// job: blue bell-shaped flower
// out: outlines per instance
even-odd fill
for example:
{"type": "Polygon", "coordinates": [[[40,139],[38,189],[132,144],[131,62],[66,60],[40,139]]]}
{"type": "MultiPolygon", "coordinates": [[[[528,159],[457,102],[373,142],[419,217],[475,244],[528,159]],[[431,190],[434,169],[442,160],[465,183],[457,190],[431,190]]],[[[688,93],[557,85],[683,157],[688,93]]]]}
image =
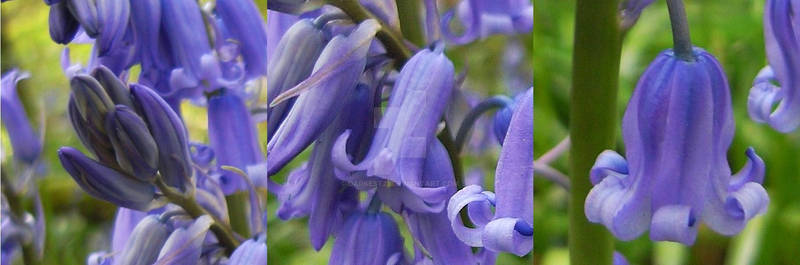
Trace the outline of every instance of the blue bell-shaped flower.
{"type": "Polygon", "coordinates": [[[787,133],[800,127],[800,20],[797,13],[800,3],[788,0],[768,0],[764,9],[764,30],[766,46],[766,52],[769,66],[758,74],[751,89],[748,104],[749,115],[754,121],[767,124],[781,132],[787,133]]]}
{"type": "Polygon", "coordinates": [[[712,229],[724,235],[737,234],[751,218],[766,211],[770,199],[762,185],[765,167],[763,162],[750,147],[746,153],[749,161],[739,173],[732,176],[726,155],[735,131],[729,88],[724,72],[715,57],[700,48],[693,48],[691,61],[679,58],[670,50],[663,51],[648,68],[639,81],[626,110],[622,124],[627,160],[610,150],[600,154],[590,174],[594,187],[588,195],[585,204],[585,212],[589,221],[603,224],[620,240],[632,240],[649,228],[651,240],[679,242],[688,245],[694,244],[700,222],[704,222],[712,229]]]}

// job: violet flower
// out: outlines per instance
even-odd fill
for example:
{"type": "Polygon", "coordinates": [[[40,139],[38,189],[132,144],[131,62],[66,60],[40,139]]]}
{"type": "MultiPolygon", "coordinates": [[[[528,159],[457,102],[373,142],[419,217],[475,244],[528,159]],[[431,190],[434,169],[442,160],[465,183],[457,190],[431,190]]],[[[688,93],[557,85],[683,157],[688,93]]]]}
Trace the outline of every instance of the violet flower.
{"type": "MultiPolygon", "coordinates": [[[[224,87],[208,98],[208,129],[209,143],[215,152],[217,166],[232,166],[243,170],[264,160],[259,144],[257,130],[243,99],[233,91],[224,87]]],[[[217,181],[226,195],[237,191],[246,190],[246,182],[236,173],[225,171],[217,181]]]]}
{"type": "Polygon", "coordinates": [[[495,177],[495,193],[484,191],[480,186],[472,185],[465,187],[452,196],[447,208],[448,217],[455,234],[465,243],[474,247],[483,247],[493,252],[510,252],[519,256],[525,255],[532,250],[533,246],[533,99],[533,88],[525,93],[513,115],[507,132],[498,162],[495,177]],[[467,228],[461,224],[459,213],[465,206],[469,206],[469,215],[476,228],[467,228]],[[492,213],[490,205],[494,205],[496,210],[492,213]]]}
{"type": "Polygon", "coordinates": [[[734,134],[734,123],[729,88],[724,72],[715,57],[700,48],[693,48],[693,61],[685,61],[675,56],[672,50],[663,51],[647,69],[639,81],[624,115],[622,126],[628,161],[613,151],[607,150],[600,154],[591,172],[591,181],[595,186],[586,197],[585,212],[589,221],[603,224],[620,240],[632,240],[649,228],[651,239],[657,241],[672,241],[690,245],[694,243],[700,221],[704,222],[713,230],[724,235],[733,235],[739,232],[751,218],[766,211],[770,199],[761,184],[766,166],[750,147],[746,152],[749,161],[739,173],[731,175],[726,155],[734,134]]]}
{"type": "Polygon", "coordinates": [[[79,29],[79,23],[70,12],[66,2],[58,2],[50,5],[50,9],[48,21],[49,23],[49,32],[52,40],[57,43],[62,44],[67,44],[72,41],[79,29]]]}
{"type": "Polygon", "coordinates": [[[435,145],[435,133],[453,89],[454,81],[454,68],[452,63],[443,53],[443,46],[440,42],[435,49],[423,49],[411,58],[403,67],[393,89],[385,115],[381,120],[365,159],[354,165],[344,148],[350,133],[345,133],[337,139],[333,152],[333,163],[348,176],[343,179],[358,178],[379,181],[386,180],[409,189],[413,194],[428,203],[443,205],[446,194],[445,187],[432,186],[424,180],[425,161],[430,145],[435,145]]]}
{"type": "Polygon", "coordinates": [[[266,74],[267,68],[267,56],[264,47],[267,42],[266,24],[254,1],[248,0],[218,0],[216,3],[216,12],[220,19],[224,21],[233,38],[238,40],[248,77],[254,77],[266,74]]]}
{"type": "MultiPolygon", "coordinates": [[[[310,76],[315,67],[315,63],[327,42],[329,33],[326,28],[310,19],[303,19],[292,25],[280,39],[277,43],[268,65],[267,81],[269,79],[269,88],[267,92],[267,101],[272,102],[278,95],[295,86],[310,76]]],[[[279,126],[285,118],[294,103],[295,98],[267,108],[268,126],[267,140],[271,139],[279,126]]]]}
{"type": "Polygon", "coordinates": [[[390,257],[398,253],[403,254],[403,240],[399,232],[398,226],[393,218],[388,213],[373,212],[369,211],[367,212],[357,212],[352,214],[347,220],[342,229],[338,232],[329,261],[328,265],[353,265],[386,264],[390,257]]]}
{"type": "Polygon", "coordinates": [[[800,82],[800,45],[800,22],[795,11],[798,7],[798,3],[787,0],[768,0],[764,9],[764,29],[767,57],[771,70],[762,70],[755,79],[748,101],[748,108],[751,118],[756,122],[768,124],[775,129],[781,132],[788,133],[800,127],[800,82]]]}
{"type": "MultiPolygon", "coordinates": [[[[318,59],[311,76],[291,90],[286,91],[283,95],[300,93],[285,119],[267,145],[267,159],[268,175],[274,175],[321,134],[325,128],[329,125],[344,106],[342,99],[347,97],[354,89],[358,79],[366,66],[366,56],[372,39],[380,27],[377,21],[369,19],[359,24],[355,30],[346,37],[341,35],[334,37],[323,50],[318,59]]],[[[282,96],[278,96],[272,104],[276,103],[281,100],[282,96]]]]}
{"type": "MultiPolygon", "coordinates": [[[[90,38],[97,38],[101,31],[101,20],[98,16],[97,6],[95,0],[68,0],[67,2],[70,11],[76,20],[80,23],[81,27],[90,38]]],[[[101,0],[104,1],[108,0],[101,0]]]]}
{"type": "Polygon", "coordinates": [[[299,19],[297,16],[267,9],[267,17],[269,18],[266,23],[267,27],[267,38],[266,36],[267,44],[267,61],[269,62],[271,56],[274,52],[277,47],[279,42],[290,27],[292,27],[299,19]]]}
{"type": "Polygon", "coordinates": [[[238,265],[261,264],[267,264],[267,255],[266,234],[262,233],[254,237],[243,242],[231,255],[227,265],[238,265]]]}
{"type": "Polygon", "coordinates": [[[187,227],[181,227],[174,230],[165,241],[154,264],[184,264],[188,265],[195,264],[199,264],[203,244],[210,226],[214,221],[209,215],[202,215],[195,220],[187,227]]]}
{"type": "Polygon", "coordinates": [[[173,71],[173,75],[175,75],[174,71],[182,70],[183,74],[196,80],[201,80],[203,71],[201,63],[201,57],[211,52],[209,41],[201,10],[196,1],[192,0],[172,0],[168,1],[161,1],[161,24],[164,31],[163,35],[169,40],[173,62],[180,68],[173,71]]]}
{"type": "Polygon", "coordinates": [[[114,264],[147,265],[154,263],[159,256],[160,251],[170,235],[171,227],[168,223],[168,220],[157,215],[149,215],[139,222],[131,233],[122,251],[114,257],[114,264]]]}
{"type": "MultiPolygon", "coordinates": [[[[331,160],[331,152],[333,148],[335,139],[345,130],[351,130],[360,135],[369,135],[372,125],[375,95],[375,89],[359,83],[355,92],[350,95],[343,109],[336,119],[320,136],[316,141],[308,162],[290,173],[287,183],[279,194],[280,206],[277,212],[278,217],[285,220],[309,214],[309,234],[312,245],[317,250],[321,249],[329,237],[344,223],[345,219],[356,206],[358,201],[357,191],[336,178],[335,169],[331,160]]],[[[359,141],[353,141],[351,150],[356,149],[359,141]]],[[[358,139],[370,139],[366,137],[358,139]]]]}
{"type": "MultiPolygon", "coordinates": [[[[447,200],[444,200],[438,212],[427,212],[414,209],[414,204],[404,203],[401,211],[411,234],[430,255],[433,260],[432,264],[476,264],[476,258],[470,247],[460,240],[455,234],[453,230],[449,229],[450,223],[446,211],[442,211],[447,200]]],[[[444,187],[449,198],[456,190],[453,169],[447,151],[437,139],[429,148],[429,153],[425,163],[424,180],[429,186],[444,187]]],[[[387,190],[394,190],[407,189],[404,187],[392,186],[394,187],[378,188],[378,194],[382,201],[391,206],[393,201],[401,201],[409,196],[403,196],[402,193],[413,194],[409,191],[400,191],[400,195],[395,192],[387,192],[387,190]]],[[[411,202],[421,200],[417,198],[411,202]]],[[[396,207],[391,207],[397,211],[396,207]]]]}
{"type": "Polygon", "coordinates": [[[464,44],[496,34],[518,34],[530,32],[533,28],[533,4],[528,0],[498,0],[494,1],[478,0],[462,0],[454,10],[447,11],[441,18],[442,33],[448,41],[457,44],[464,44]],[[450,30],[450,23],[454,15],[458,16],[466,30],[459,36],[450,30]]]}
{"type": "Polygon", "coordinates": [[[18,82],[29,77],[29,73],[14,69],[2,75],[2,94],[0,94],[2,113],[2,122],[8,132],[8,136],[13,150],[14,158],[19,161],[29,164],[35,163],[40,156],[42,149],[42,144],[39,134],[35,133],[29,121],[24,107],[17,94],[17,86],[18,82]]]}

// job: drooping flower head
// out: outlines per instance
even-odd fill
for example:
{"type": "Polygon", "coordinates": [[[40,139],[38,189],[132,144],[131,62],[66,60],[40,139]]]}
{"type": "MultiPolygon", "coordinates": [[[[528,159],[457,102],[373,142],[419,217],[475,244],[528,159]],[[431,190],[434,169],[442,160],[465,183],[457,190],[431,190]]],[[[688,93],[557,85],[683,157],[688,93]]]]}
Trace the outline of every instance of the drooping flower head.
{"type": "MultiPolygon", "coordinates": [[[[267,78],[269,82],[269,88],[267,92],[267,101],[272,102],[279,95],[295,86],[310,76],[317,60],[327,42],[329,33],[326,28],[310,19],[303,19],[287,27],[286,31],[279,40],[270,40],[276,44],[269,62],[267,70],[267,78]]],[[[268,129],[267,140],[271,139],[297,99],[290,99],[285,102],[267,108],[268,123],[268,129]]],[[[298,19],[282,14],[275,17],[276,21],[269,22],[277,29],[283,18],[294,22],[298,19]]]]}
{"type": "Polygon", "coordinates": [[[17,94],[17,83],[22,80],[27,79],[30,75],[26,72],[21,72],[15,69],[2,75],[2,93],[0,97],[1,101],[2,115],[2,122],[6,129],[12,146],[15,159],[28,164],[34,163],[40,156],[42,149],[42,145],[39,134],[35,133],[29,121],[24,107],[17,94]]]}
{"type": "MultiPolygon", "coordinates": [[[[209,142],[216,156],[216,162],[218,166],[232,166],[243,170],[264,160],[263,154],[259,146],[258,133],[244,100],[241,96],[226,87],[209,96],[208,103],[208,122],[209,142]]],[[[246,182],[236,173],[225,171],[217,180],[226,194],[246,189],[246,182]]]]}
{"type": "Polygon", "coordinates": [[[337,167],[351,176],[363,176],[378,181],[387,180],[410,189],[416,195],[430,203],[444,204],[443,199],[446,193],[445,187],[432,187],[425,185],[424,176],[425,162],[429,147],[434,142],[437,126],[445,110],[445,106],[451,95],[454,83],[454,68],[452,63],[443,53],[443,46],[440,44],[435,47],[421,50],[404,65],[395,84],[387,109],[379,124],[365,159],[357,164],[352,162],[344,147],[349,137],[348,132],[339,137],[333,151],[334,162],[337,167]]]}
{"type": "Polygon", "coordinates": [[[764,30],[766,46],[766,52],[769,66],[758,74],[751,89],[748,104],[749,115],[755,122],[766,123],[777,130],[784,133],[792,131],[800,127],[800,21],[798,11],[800,7],[800,3],[788,0],[768,0],[764,9],[764,30]]]}
{"type": "Polygon", "coordinates": [[[591,172],[591,181],[595,186],[586,198],[585,212],[589,221],[603,224],[620,240],[632,240],[649,228],[651,240],[678,242],[689,245],[693,244],[701,221],[717,232],[726,235],[737,234],[750,219],[766,210],[769,198],[761,184],[764,174],[764,163],[750,147],[746,153],[749,161],[739,173],[732,176],[726,155],[734,134],[734,125],[729,88],[724,72],[715,57],[700,48],[694,48],[691,62],[680,58],[670,50],[663,51],[648,68],[640,79],[626,110],[622,123],[627,159],[610,150],[600,154],[591,172]]]}
{"type": "Polygon", "coordinates": [[[504,140],[495,175],[495,192],[483,191],[481,186],[473,185],[465,187],[452,196],[447,207],[448,218],[455,233],[464,243],[474,247],[482,247],[494,252],[508,252],[521,256],[531,251],[533,246],[533,90],[531,87],[521,98],[513,114],[504,140]],[[476,228],[467,228],[460,222],[459,211],[468,206],[470,220],[475,224],[476,228]],[[492,204],[496,210],[492,213],[491,208],[492,204]]]}
{"type": "Polygon", "coordinates": [[[337,235],[328,265],[345,265],[356,264],[360,265],[377,264],[386,264],[390,257],[399,253],[403,255],[403,239],[400,234],[397,224],[393,218],[388,213],[372,212],[354,212],[347,220],[343,227],[337,235]]]}

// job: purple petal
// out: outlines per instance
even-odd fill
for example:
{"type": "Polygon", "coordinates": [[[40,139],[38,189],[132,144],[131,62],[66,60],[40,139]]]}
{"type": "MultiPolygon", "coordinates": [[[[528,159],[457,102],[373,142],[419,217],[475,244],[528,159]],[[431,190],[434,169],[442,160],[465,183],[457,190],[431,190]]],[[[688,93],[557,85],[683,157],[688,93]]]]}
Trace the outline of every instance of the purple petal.
{"type": "Polygon", "coordinates": [[[145,210],[153,208],[153,201],[155,194],[155,189],[152,184],[135,179],[103,165],[85,156],[79,151],[70,147],[63,147],[58,150],[58,155],[63,167],[81,187],[85,191],[98,199],[105,200],[123,207],[140,210],[145,210]]]}
{"type": "Polygon", "coordinates": [[[154,264],[162,265],[171,264],[177,265],[182,264],[189,265],[198,264],[202,250],[202,245],[210,226],[214,221],[209,215],[203,215],[195,220],[188,228],[179,228],[173,231],[166,240],[163,245],[154,264]]]}
{"type": "Polygon", "coordinates": [[[31,76],[26,72],[20,72],[15,69],[2,75],[2,92],[0,104],[2,109],[2,122],[8,132],[8,136],[13,149],[13,153],[15,158],[26,163],[31,164],[35,162],[40,156],[42,149],[42,144],[37,133],[35,133],[28,119],[24,107],[17,94],[17,86],[18,82],[31,76]]]}
{"type": "Polygon", "coordinates": [[[306,87],[307,91],[301,94],[296,100],[291,110],[267,145],[267,156],[268,174],[272,175],[278,172],[281,168],[310,144],[334,119],[344,105],[341,99],[352,93],[354,87],[366,64],[366,53],[372,38],[379,28],[378,22],[371,20],[367,20],[359,25],[348,37],[338,36],[331,40],[322,52],[315,66],[314,73],[307,79],[299,84],[296,88],[306,87]]]}
{"type": "MultiPolygon", "coordinates": [[[[260,162],[264,159],[257,138],[257,132],[254,123],[251,119],[250,113],[243,99],[228,89],[222,89],[208,99],[208,122],[209,142],[215,153],[217,166],[231,166],[242,169],[260,162]]],[[[225,193],[229,194],[246,189],[246,184],[240,175],[226,170],[218,181],[225,193]]]]}

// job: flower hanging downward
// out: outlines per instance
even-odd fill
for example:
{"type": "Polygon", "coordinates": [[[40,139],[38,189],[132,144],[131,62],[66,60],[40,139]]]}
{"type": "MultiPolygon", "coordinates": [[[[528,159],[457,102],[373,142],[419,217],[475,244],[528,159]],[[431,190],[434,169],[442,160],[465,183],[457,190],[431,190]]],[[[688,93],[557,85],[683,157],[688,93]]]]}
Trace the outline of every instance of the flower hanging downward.
{"type": "Polygon", "coordinates": [[[694,243],[700,221],[705,222],[712,229],[724,235],[737,234],[751,218],[766,211],[770,199],[761,184],[766,166],[750,147],[746,152],[749,161],[740,172],[732,177],[726,155],[734,133],[734,123],[728,84],[724,73],[716,59],[704,50],[694,47],[692,61],[680,59],[670,50],[662,52],[645,72],[639,81],[625,113],[622,126],[628,161],[613,151],[608,150],[600,154],[590,173],[594,187],[586,198],[585,212],[589,221],[603,224],[620,240],[632,240],[649,228],[651,239],[657,241],[672,241],[690,245],[694,243]]]}
{"type": "Polygon", "coordinates": [[[800,3],[788,0],[767,0],[764,17],[764,30],[766,45],[766,50],[769,66],[760,72],[756,78],[750,92],[748,103],[748,109],[751,117],[754,121],[768,124],[777,130],[784,133],[792,131],[800,127],[800,78],[800,31],[800,21],[797,13],[800,3]]]}
{"type": "Polygon", "coordinates": [[[448,216],[455,234],[465,243],[474,247],[484,247],[488,250],[495,252],[510,252],[522,257],[533,249],[533,111],[533,89],[531,88],[524,94],[512,116],[497,166],[495,180],[495,193],[483,191],[480,186],[472,185],[465,187],[452,196],[447,207],[448,216]],[[468,212],[471,220],[478,228],[468,228],[461,224],[459,213],[464,207],[468,207],[468,212]],[[493,214],[491,210],[492,205],[497,209],[493,214]]]}

